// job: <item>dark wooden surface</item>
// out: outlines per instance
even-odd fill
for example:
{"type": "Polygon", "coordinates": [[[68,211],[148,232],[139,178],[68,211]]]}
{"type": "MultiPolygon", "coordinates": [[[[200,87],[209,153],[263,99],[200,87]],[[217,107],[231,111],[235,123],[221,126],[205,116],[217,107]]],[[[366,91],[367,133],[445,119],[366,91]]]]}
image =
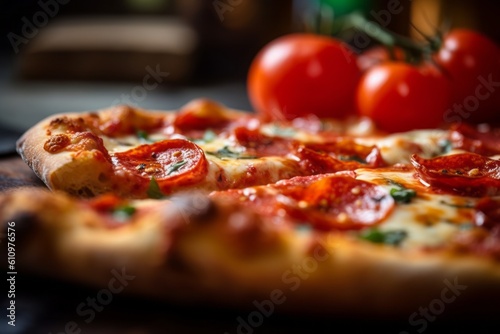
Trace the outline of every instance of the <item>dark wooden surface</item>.
{"type": "Polygon", "coordinates": [[[0,158],[0,191],[5,191],[9,189],[26,186],[30,186],[45,187],[43,183],[34,173],[24,162],[17,154],[10,154],[0,158]]]}

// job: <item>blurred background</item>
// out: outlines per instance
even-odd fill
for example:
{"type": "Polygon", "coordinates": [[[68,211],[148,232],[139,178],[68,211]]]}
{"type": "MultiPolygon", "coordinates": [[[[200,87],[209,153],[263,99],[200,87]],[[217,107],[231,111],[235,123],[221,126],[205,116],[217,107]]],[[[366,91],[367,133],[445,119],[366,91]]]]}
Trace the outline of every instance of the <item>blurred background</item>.
{"type": "MultiPolygon", "coordinates": [[[[500,10],[500,2],[481,0],[401,0],[379,1],[357,0],[94,0],[18,0],[3,2],[1,11],[0,78],[0,127],[22,131],[48,115],[60,112],[97,109],[120,103],[126,103],[154,109],[175,109],[195,97],[207,97],[215,99],[233,108],[251,109],[246,93],[245,80],[250,61],[264,44],[281,35],[296,31],[324,28],[318,25],[318,17],[334,19],[356,11],[363,13],[367,18],[401,34],[420,37],[410,26],[410,21],[425,33],[432,34],[446,22],[452,26],[469,27],[480,31],[499,42],[500,34],[496,20],[500,10]],[[395,6],[401,7],[396,14],[389,12],[395,6]]],[[[358,53],[369,47],[368,43],[357,48],[358,53]]]]}

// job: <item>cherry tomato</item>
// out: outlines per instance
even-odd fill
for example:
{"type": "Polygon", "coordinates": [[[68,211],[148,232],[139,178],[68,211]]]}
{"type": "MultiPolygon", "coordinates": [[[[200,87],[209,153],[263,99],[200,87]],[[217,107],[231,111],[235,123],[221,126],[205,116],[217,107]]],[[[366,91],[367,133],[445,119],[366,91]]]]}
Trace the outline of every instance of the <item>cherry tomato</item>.
{"type": "Polygon", "coordinates": [[[254,60],[249,70],[248,83],[248,93],[253,106],[266,120],[273,119],[292,119],[312,114],[322,118],[326,117],[341,118],[353,112],[355,91],[360,75],[355,55],[346,44],[333,38],[309,34],[292,34],[277,39],[264,47],[254,60]]]}
{"type": "Polygon", "coordinates": [[[443,117],[444,112],[450,105],[450,82],[435,67],[428,65],[415,66],[400,62],[396,63],[388,62],[374,67],[367,71],[361,79],[358,87],[356,100],[359,113],[372,119],[380,129],[390,132],[402,132],[414,129],[433,128],[437,127],[444,122],[443,117]]]}
{"type": "Polygon", "coordinates": [[[464,121],[473,123],[490,122],[500,122],[500,49],[495,43],[479,33],[464,29],[456,29],[444,36],[441,47],[434,57],[436,62],[450,78],[452,82],[453,94],[451,107],[446,116],[448,122],[464,121]]]}

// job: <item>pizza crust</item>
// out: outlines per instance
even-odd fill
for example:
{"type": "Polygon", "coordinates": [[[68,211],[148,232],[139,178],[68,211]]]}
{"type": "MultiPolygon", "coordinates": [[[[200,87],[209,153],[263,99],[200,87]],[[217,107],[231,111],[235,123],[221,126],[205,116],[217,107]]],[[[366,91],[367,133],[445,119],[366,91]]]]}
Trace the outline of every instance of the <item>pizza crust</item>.
{"type": "Polygon", "coordinates": [[[128,277],[126,293],[192,305],[216,305],[224,307],[236,307],[244,312],[256,311],[258,305],[273,303],[276,312],[287,313],[407,318],[422,308],[445,306],[447,314],[491,314],[499,311],[500,283],[500,266],[493,259],[444,251],[406,251],[393,247],[376,245],[350,238],[346,234],[310,232],[297,232],[294,228],[275,227],[232,203],[207,202],[206,208],[187,220],[179,204],[166,201],[142,203],[149,209],[124,227],[110,228],[102,224],[102,218],[96,212],[82,209],[76,201],[63,194],[52,194],[36,188],[11,193],[0,198],[0,215],[3,223],[15,220],[19,245],[17,256],[19,267],[29,271],[106,289],[113,275],[128,277]]]}
{"type": "Polygon", "coordinates": [[[54,115],[41,121],[26,132],[17,142],[17,151],[23,159],[43,182],[52,190],[62,190],[74,195],[85,197],[90,197],[98,194],[108,192],[111,188],[111,183],[108,177],[112,171],[111,165],[107,163],[96,163],[95,159],[94,150],[78,152],[78,158],[75,160],[75,152],[62,151],[55,153],[49,153],[44,148],[44,144],[49,138],[48,129],[52,121],[64,117],[77,117],[79,113],[67,113],[63,114],[54,115]]]}

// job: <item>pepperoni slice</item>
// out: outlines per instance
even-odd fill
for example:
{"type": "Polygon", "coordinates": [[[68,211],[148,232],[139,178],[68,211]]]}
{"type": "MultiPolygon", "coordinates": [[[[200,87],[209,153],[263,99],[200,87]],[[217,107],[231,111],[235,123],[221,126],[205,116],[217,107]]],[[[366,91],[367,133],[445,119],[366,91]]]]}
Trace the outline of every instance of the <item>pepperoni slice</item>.
{"type": "Polygon", "coordinates": [[[465,150],[474,153],[489,156],[500,154],[500,129],[493,129],[488,126],[483,125],[479,128],[473,128],[472,126],[464,124],[453,125],[451,129],[450,138],[453,148],[465,150]]]}
{"type": "Polygon", "coordinates": [[[424,159],[416,155],[412,156],[411,161],[421,182],[425,185],[429,185],[438,189],[459,194],[463,196],[472,196],[476,197],[500,195],[500,161],[491,159],[474,153],[465,153],[428,159],[424,159]]]}
{"type": "Polygon", "coordinates": [[[300,167],[304,175],[311,175],[318,174],[331,173],[343,170],[354,170],[360,167],[361,164],[357,162],[344,162],[332,157],[327,153],[322,152],[318,152],[301,145],[296,148],[294,155],[298,158],[300,167]]]}
{"type": "Polygon", "coordinates": [[[194,130],[205,130],[211,128],[220,128],[225,126],[231,119],[225,111],[223,106],[210,100],[203,99],[199,99],[191,102],[184,106],[177,114],[173,124],[181,131],[194,130]]]}
{"type": "Polygon", "coordinates": [[[370,168],[382,167],[387,165],[382,157],[379,149],[375,146],[366,146],[360,145],[351,140],[346,139],[342,139],[336,142],[323,144],[317,144],[295,145],[296,148],[294,153],[300,161],[300,164],[305,174],[331,173],[343,170],[354,170],[360,168],[370,168]]]}
{"type": "Polygon", "coordinates": [[[189,185],[198,182],[204,178],[208,172],[208,165],[203,150],[195,144],[189,141],[182,139],[172,139],[158,142],[151,144],[142,145],[127,151],[113,154],[112,160],[118,172],[124,170],[138,178],[149,181],[153,178],[157,181],[162,191],[167,192],[172,186],[189,185]]]}
{"type": "Polygon", "coordinates": [[[301,177],[297,177],[279,182],[273,185],[256,187],[239,190],[232,190],[213,193],[212,197],[224,201],[231,199],[236,200],[243,205],[250,207],[262,216],[281,217],[288,221],[298,224],[308,224],[319,230],[354,230],[374,225],[381,221],[390,213],[394,206],[394,201],[386,189],[380,186],[356,179],[352,176],[343,174],[331,174],[329,175],[317,175],[301,177]]]}
{"type": "Polygon", "coordinates": [[[286,139],[285,138],[269,136],[261,133],[259,128],[255,129],[250,129],[246,127],[238,127],[233,130],[236,139],[240,145],[244,146],[249,154],[259,156],[257,157],[274,156],[286,156],[290,151],[292,140],[286,139]]]}
{"type": "Polygon", "coordinates": [[[483,227],[489,230],[491,230],[495,228],[500,230],[500,199],[494,199],[487,197],[482,199],[476,204],[474,218],[474,223],[476,226],[483,227]]]}
{"type": "Polygon", "coordinates": [[[466,251],[476,253],[483,257],[489,256],[495,258],[496,260],[500,260],[500,199],[494,199],[489,197],[485,197],[478,201],[476,205],[473,221],[474,225],[480,227],[465,231],[458,234],[452,239],[451,246],[460,251],[466,251]]]}
{"type": "Polygon", "coordinates": [[[98,130],[107,136],[112,137],[116,137],[131,134],[133,134],[139,130],[150,131],[162,127],[164,123],[164,117],[160,114],[147,113],[132,107],[124,105],[114,107],[108,114],[101,117],[97,114],[90,114],[86,119],[86,121],[94,130],[98,130]]]}
{"type": "Polygon", "coordinates": [[[87,202],[90,207],[95,210],[99,212],[108,212],[112,210],[118,206],[123,200],[119,198],[119,197],[113,194],[105,194],[88,200],[87,202]]]}
{"type": "Polygon", "coordinates": [[[321,144],[306,144],[307,148],[320,152],[327,153],[342,161],[351,161],[370,166],[371,167],[383,167],[387,165],[383,159],[378,147],[374,146],[367,146],[356,143],[354,140],[347,138],[339,138],[332,142],[321,144]]]}
{"type": "Polygon", "coordinates": [[[380,186],[350,177],[346,176],[337,176],[336,175],[321,179],[312,183],[302,192],[297,192],[290,195],[299,202],[294,206],[286,205],[286,208],[292,216],[310,223],[316,228],[322,230],[329,230],[333,229],[344,230],[360,229],[364,227],[371,226],[381,221],[390,213],[394,206],[394,201],[386,189],[380,186]]]}

